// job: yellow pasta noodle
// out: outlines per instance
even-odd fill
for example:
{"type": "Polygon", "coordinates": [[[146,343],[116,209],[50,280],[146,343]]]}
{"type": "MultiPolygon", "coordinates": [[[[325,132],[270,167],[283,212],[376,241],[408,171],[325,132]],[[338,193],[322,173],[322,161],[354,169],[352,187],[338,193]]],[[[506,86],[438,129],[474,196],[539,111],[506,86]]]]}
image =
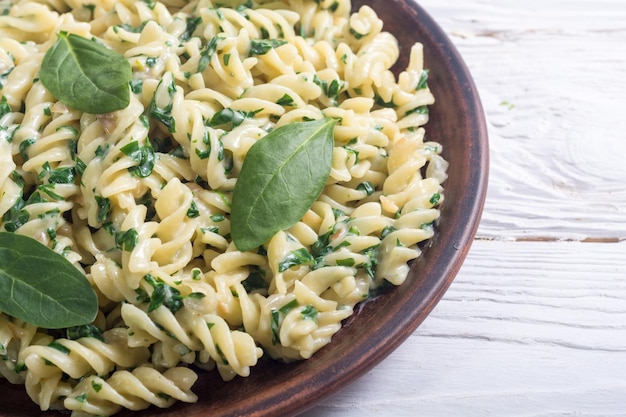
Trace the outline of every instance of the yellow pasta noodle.
{"type": "Polygon", "coordinates": [[[96,291],[100,311],[94,323],[77,328],[48,331],[0,312],[0,377],[21,385],[41,409],[67,409],[74,417],[109,416],[123,409],[138,410],[198,400],[192,389],[199,372],[218,372],[225,381],[250,375],[262,354],[285,362],[308,359],[329,343],[358,304],[386,284],[401,285],[407,277],[410,261],[420,256],[425,243],[435,234],[447,168],[440,144],[425,139],[429,105],[434,103],[423,64],[423,48],[418,42],[411,48],[408,67],[397,76],[390,70],[399,58],[400,47],[370,6],[353,11],[350,0],[122,0],[16,0],[2,3],[0,12],[0,231],[29,235],[64,256],[82,272],[96,291]],[[241,252],[232,240],[230,215],[233,191],[250,147],[278,127],[327,117],[335,119],[332,167],[322,193],[296,225],[278,232],[257,250],[241,252]],[[121,55],[132,68],[129,105],[119,111],[97,115],[81,112],[56,99],[38,78],[43,58],[61,31],[92,39],[121,55]]]}

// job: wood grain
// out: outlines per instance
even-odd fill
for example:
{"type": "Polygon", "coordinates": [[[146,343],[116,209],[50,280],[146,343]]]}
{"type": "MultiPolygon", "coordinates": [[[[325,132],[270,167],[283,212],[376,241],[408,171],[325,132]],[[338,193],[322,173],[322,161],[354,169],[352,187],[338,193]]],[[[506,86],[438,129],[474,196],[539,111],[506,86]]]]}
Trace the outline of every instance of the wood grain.
{"type": "Polygon", "coordinates": [[[481,237],[502,238],[552,237],[562,239],[626,239],[626,166],[625,162],[626,118],[620,115],[626,108],[626,79],[623,75],[626,64],[626,3],[619,1],[529,1],[521,3],[512,1],[442,2],[428,0],[420,2],[447,31],[461,52],[475,79],[488,117],[492,165],[487,205],[479,233],[481,237]]]}
{"type": "Polygon", "coordinates": [[[620,0],[585,1],[543,0],[495,0],[459,1],[421,0],[421,4],[448,33],[468,65],[479,89],[489,125],[491,154],[490,184],[485,209],[477,238],[463,267],[441,302],[415,333],[386,360],[348,387],[310,411],[303,417],[410,416],[598,416],[626,417],[626,145],[626,3],[620,0]]]}
{"type": "Polygon", "coordinates": [[[353,384],[308,413],[303,417],[360,416],[550,416],[626,416],[626,278],[624,274],[626,243],[530,242],[476,241],[464,267],[442,301],[419,329],[386,360],[353,384]]]}

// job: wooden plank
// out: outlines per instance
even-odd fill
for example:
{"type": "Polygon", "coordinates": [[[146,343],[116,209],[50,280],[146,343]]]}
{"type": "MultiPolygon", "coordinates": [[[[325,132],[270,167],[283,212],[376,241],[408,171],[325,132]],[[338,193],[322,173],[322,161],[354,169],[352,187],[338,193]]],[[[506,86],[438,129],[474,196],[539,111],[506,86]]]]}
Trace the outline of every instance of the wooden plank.
{"type": "Polygon", "coordinates": [[[491,136],[491,179],[480,233],[460,273],[440,303],[419,329],[385,361],[354,383],[303,416],[307,417],[362,416],[445,416],[626,416],[626,186],[626,163],[626,120],[624,116],[626,89],[626,3],[620,0],[583,1],[546,0],[478,0],[474,2],[423,0],[418,2],[440,23],[461,52],[475,78],[485,108],[491,136]]]}
{"type": "Polygon", "coordinates": [[[515,0],[478,0],[470,2],[466,2],[459,0],[452,0],[444,2],[436,0],[416,0],[419,4],[445,28],[453,33],[466,32],[470,34],[478,34],[486,31],[497,32],[540,31],[544,30],[556,32],[569,31],[624,31],[626,12],[626,6],[622,0],[599,0],[591,2],[587,0],[527,0],[523,2],[515,0]]]}
{"type": "Polygon", "coordinates": [[[590,2],[539,1],[519,2],[508,1],[446,2],[427,0],[420,2],[444,28],[459,49],[474,76],[486,111],[490,132],[491,168],[488,198],[479,236],[490,238],[533,238],[621,240],[626,238],[626,163],[626,118],[622,114],[626,106],[626,78],[622,75],[626,64],[626,2],[616,1],[590,2]]]}
{"type": "Polygon", "coordinates": [[[467,262],[443,299],[419,329],[385,361],[347,388],[303,416],[307,417],[360,416],[442,416],[446,415],[481,416],[626,416],[626,256],[626,243],[531,242],[476,241],[467,262]]]}

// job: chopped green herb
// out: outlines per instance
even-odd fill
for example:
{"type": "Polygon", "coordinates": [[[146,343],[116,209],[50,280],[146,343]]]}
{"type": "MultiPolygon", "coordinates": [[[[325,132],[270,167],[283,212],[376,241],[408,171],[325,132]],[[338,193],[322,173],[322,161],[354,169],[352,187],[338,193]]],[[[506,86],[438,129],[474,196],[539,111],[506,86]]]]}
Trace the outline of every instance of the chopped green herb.
{"type": "Polygon", "coordinates": [[[156,211],[154,205],[155,201],[153,197],[152,196],[150,191],[147,191],[146,193],[136,200],[136,204],[146,206],[147,210],[146,217],[147,219],[151,219],[156,215],[156,211]]]}
{"type": "Polygon", "coordinates": [[[428,69],[424,69],[421,74],[418,83],[416,87],[416,90],[426,89],[428,86],[427,82],[428,80],[429,74],[429,70],[428,69]]]}
{"type": "Polygon", "coordinates": [[[316,308],[311,305],[307,305],[302,311],[301,314],[304,320],[305,319],[311,320],[317,323],[317,317],[319,313],[319,312],[316,308]]]}
{"type": "Polygon", "coordinates": [[[288,314],[291,310],[299,306],[297,299],[295,299],[291,301],[282,306],[278,311],[284,315],[288,314]]]}
{"type": "Polygon", "coordinates": [[[266,272],[262,269],[257,267],[251,267],[252,271],[248,276],[242,283],[243,286],[246,292],[250,293],[256,290],[268,290],[269,286],[265,279],[266,272]]]}
{"type": "Polygon", "coordinates": [[[344,212],[340,209],[336,208],[332,208],[332,210],[335,220],[342,218],[346,216],[345,212],[344,212]]]}
{"type": "Polygon", "coordinates": [[[294,266],[305,265],[314,265],[314,258],[305,248],[301,248],[290,252],[279,264],[279,272],[283,272],[290,268],[294,266]]]}
{"type": "Polygon", "coordinates": [[[115,237],[116,247],[121,250],[128,251],[132,251],[138,243],[138,232],[133,228],[126,231],[117,231],[115,237]]]}
{"type": "Polygon", "coordinates": [[[74,167],[60,167],[50,171],[49,172],[48,182],[52,184],[70,184],[74,183],[75,179],[76,172],[74,167]]]}
{"type": "Polygon", "coordinates": [[[94,196],[95,199],[98,206],[97,215],[96,219],[99,223],[103,223],[107,218],[110,214],[111,206],[109,198],[104,197],[100,196],[94,196]]]}
{"type": "Polygon", "coordinates": [[[75,397],[75,399],[79,402],[83,403],[86,402],[87,398],[87,394],[85,393],[75,397]]]}
{"type": "Polygon", "coordinates": [[[187,211],[187,217],[191,218],[195,218],[199,216],[201,214],[200,213],[195,203],[196,202],[192,200],[191,204],[188,210],[187,211]]]}
{"type": "Polygon", "coordinates": [[[148,314],[163,305],[169,309],[173,313],[175,313],[183,307],[183,297],[177,289],[172,287],[160,279],[155,279],[152,275],[148,274],[143,279],[150,284],[154,289],[150,297],[150,303],[148,309],[148,314]]]}
{"type": "Polygon", "coordinates": [[[166,126],[169,132],[172,133],[176,132],[175,120],[171,114],[172,107],[173,105],[172,100],[176,90],[176,86],[172,78],[166,86],[162,84],[166,81],[161,80],[158,85],[153,97],[149,105],[148,110],[149,115],[166,126]],[[162,88],[166,88],[170,101],[162,107],[161,103],[157,103],[157,96],[162,88]]]}
{"type": "Polygon", "coordinates": [[[363,34],[356,31],[354,28],[350,27],[349,31],[352,36],[357,40],[359,40],[368,35],[368,33],[363,34]]]}
{"type": "Polygon", "coordinates": [[[20,198],[17,203],[8,210],[2,217],[4,229],[9,232],[14,232],[29,221],[30,216],[29,212],[23,209],[25,202],[20,198]]]}
{"type": "Polygon", "coordinates": [[[339,259],[335,262],[339,266],[344,266],[351,267],[355,265],[355,261],[354,258],[348,258],[344,259],[339,259]]]}
{"type": "Polygon", "coordinates": [[[234,128],[241,125],[246,118],[253,118],[258,111],[254,112],[245,112],[228,108],[226,108],[214,114],[208,124],[211,127],[215,127],[227,124],[231,124],[233,129],[234,128]]]}
{"type": "Polygon", "coordinates": [[[80,326],[74,326],[66,329],[66,335],[68,339],[72,340],[76,340],[85,337],[92,337],[104,342],[105,341],[102,330],[96,326],[92,324],[88,324],[80,326]]]}
{"type": "Polygon", "coordinates": [[[405,116],[407,116],[411,114],[421,114],[426,115],[424,114],[429,114],[429,110],[428,106],[427,106],[423,105],[425,106],[420,106],[410,110],[405,113],[405,116]]]}
{"type": "Polygon", "coordinates": [[[76,158],[76,172],[77,174],[82,176],[85,171],[86,168],[87,170],[87,165],[82,159],[78,158],[76,158]]]}
{"type": "Polygon", "coordinates": [[[220,357],[221,360],[224,365],[228,365],[229,363],[225,355],[219,345],[219,344],[216,343],[215,346],[217,352],[220,357]]]}
{"type": "Polygon", "coordinates": [[[56,340],[49,343],[48,346],[64,354],[69,355],[71,352],[71,350],[57,341],[56,340]]]}
{"type": "Polygon", "coordinates": [[[380,95],[376,94],[374,98],[375,99],[375,103],[380,106],[386,108],[397,108],[397,105],[393,102],[393,98],[391,101],[385,101],[380,95]]]}
{"type": "Polygon", "coordinates": [[[381,232],[381,239],[383,239],[391,233],[397,230],[394,226],[390,225],[383,228],[383,230],[381,232]]]}
{"type": "Polygon", "coordinates": [[[282,106],[295,106],[295,103],[293,99],[289,94],[285,93],[276,103],[282,106]]]}
{"type": "Polygon", "coordinates": [[[188,295],[187,298],[194,299],[202,299],[206,297],[206,294],[199,292],[193,292],[188,295]]]}
{"type": "Polygon", "coordinates": [[[365,270],[369,277],[373,279],[375,275],[375,270],[378,263],[378,250],[381,245],[376,245],[361,251],[361,254],[366,255],[368,259],[365,263],[358,265],[357,264],[357,268],[362,268],[365,270]]]}
{"type": "Polygon", "coordinates": [[[197,72],[199,73],[205,70],[209,65],[213,55],[216,53],[217,49],[218,42],[224,38],[220,38],[222,37],[214,36],[200,51],[200,57],[198,65],[197,72]]]}
{"type": "Polygon", "coordinates": [[[101,158],[105,158],[108,153],[110,148],[110,144],[108,143],[104,143],[106,144],[100,145],[98,146],[95,151],[95,156],[101,158]]]}
{"type": "Polygon", "coordinates": [[[187,17],[186,22],[186,27],[185,31],[181,34],[180,38],[183,42],[190,39],[197,28],[202,22],[202,18],[199,16],[197,17],[187,17]]]}
{"type": "Polygon", "coordinates": [[[202,279],[203,275],[202,271],[200,269],[196,268],[194,268],[191,273],[192,279],[192,280],[196,281],[200,281],[202,279]]]}
{"type": "MultiPolygon", "coordinates": [[[[4,94],[0,100],[0,118],[9,113],[12,111],[4,94]]],[[[1,84],[0,88],[2,88],[1,84]]]]}
{"type": "Polygon", "coordinates": [[[14,372],[18,374],[27,370],[28,369],[25,363],[20,361],[21,362],[17,362],[13,370],[14,372]]]}
{"type": "Polygon", "coordinates": [[[155,66],[158,63],[159,59],[158,57],[146,57],[145,63],[146,61],[146,66],[150,68],[155,66]]]}
{"type": "Polygon", "coordinates": [[[141,94],[143,87],[144,80],[140,79],[134,79],[130,82],[131,90],[134,94],[141,94]]]}
{"type": "Polygon", "coordinates": [[[420,225],[420,228],[424,230],[431,230],[435,227],[436,223],[435,221],[431,221],[433,222],[424,223],[420,225]]]}
{"type": "Polygon", "coordinates": [[[96,382],[96,380],[94,379],[91,384],[95,392],[100,392],[103,386],[102,383],[96,382]]]}
{"type": "Polygon", "coordinates": [[[155,165],[155,152],[149,140],[146,140],[144,146],[140,146],[138,141],[131,141],[120,149],[120,151],[139,164],[130,168],[129,167],[129,172],[137,177],[144,178],[148,177],[152,172],[155,165]]]}
{"type": "Polygon", "coordinates": [[[346,85],[345,81],[334,79],[329,83],[329,82],[320,78],[316,74],[313,79],[313,82],[319,86],[322,90],[325,95],[335,103],[339,100],[338,99],[339,95],[345,86],[346,85]]]}
{"type": "Polygon", "coordinates": [[[123,24],[114,25],[113,28],[114,33],[119,33],[120,29],[121,30],[131,33],[140,33],[143,29],[145,26],[145,24],[141,24],[140,26],[135,27],[127,23],[123,23],[123,24]]]}
{"type": "Polygon", "coordinates": [[[261,39],[259,40],[251,40],[250,56],[259,55],[263,55],[269,52],[272,48],[277,48],[287,43],[287,41],[280,39],[261,39]]]}
{"type": "Polygon", "coordinates": [[[1,73],[0,74],[0,89],[2,89],[9,75],[13,70],[16,67],[10,67],[5,71],[1,73]]]}
{"type": "Polygon", "coordinates": [[[367,196],[371,196],[375,191],[375,188],[371,182],[367,181],[359,184],[356,189],[365,192],[367,196]]]}
{"type": "Polygon", "coordinates": [[[222,214],[215,214],[210,217],[211,221],[218,223],[223,221],[225,220],[225,216],[222,214]]]}
{"type": "Polygon", "coordinates": [[[19,151],[21,158],[22,156],[23,161],[27,161],[29,158],[27,151],[30,146],[36,142],[37,141],[33,138],[29,138],[21,142],[19,146],[19,151]]]}

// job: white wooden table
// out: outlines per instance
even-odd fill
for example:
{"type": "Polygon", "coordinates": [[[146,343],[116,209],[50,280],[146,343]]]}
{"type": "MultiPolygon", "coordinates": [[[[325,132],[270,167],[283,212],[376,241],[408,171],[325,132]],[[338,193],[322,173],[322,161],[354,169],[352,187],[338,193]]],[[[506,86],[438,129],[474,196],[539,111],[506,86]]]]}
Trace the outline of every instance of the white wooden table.
{"type": "Polygon", "coordinates": [[[490,184],[482,222],[468,258],[452,286],[430,316],[404,344],[372,371],[307,413],[305,417],[398,416],[626,416],[626,0],[424,0],[419,3],[435,18],[456,44],[473,75],[485,107],[490,135],[491,159],[490,184]]]}

